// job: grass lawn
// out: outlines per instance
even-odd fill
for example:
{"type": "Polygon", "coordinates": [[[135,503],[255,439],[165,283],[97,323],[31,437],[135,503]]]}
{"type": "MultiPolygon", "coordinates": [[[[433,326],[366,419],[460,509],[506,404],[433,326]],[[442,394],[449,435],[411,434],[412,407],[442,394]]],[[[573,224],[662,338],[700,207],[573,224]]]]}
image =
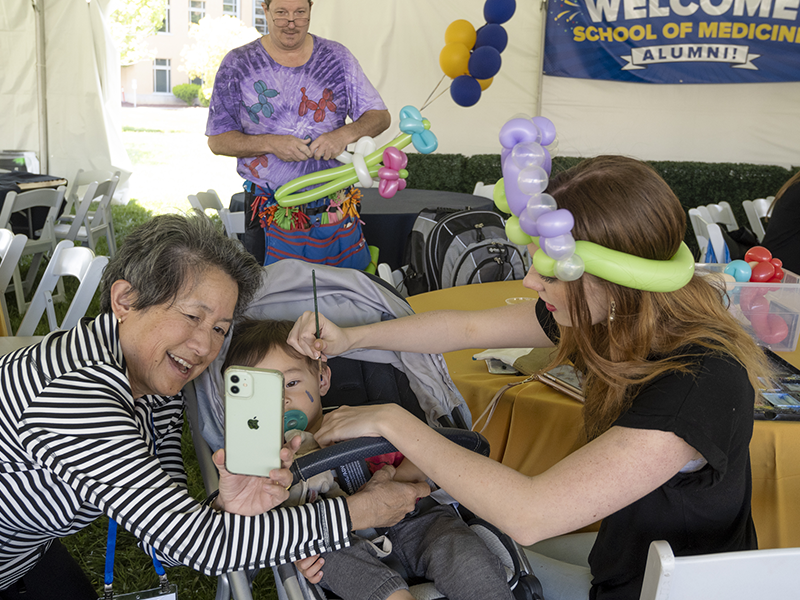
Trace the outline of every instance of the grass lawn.
{"type": "MultiPolygon", "coordinates": [[[[119,247],[133,228],[156,214],[190,210],[187,195],[211,188],[216,189],[224,202],[241,189],[241,178],[235,173],[235,158],[213,156],[208,148],[203,134],[207,113],[205,108],[140,108],[123,108],[123,139],[133,164],[130,201],[126,206],[111,206],[119,247]]],[[[136,544],[135,537],[120,529],[116,551],[114,589],[117,594],[139,591],[157,587],[158,579],[150,559],[136,544]]],[[[92,581],[99,597],[102,597],[107,526],[107,519],[103,517],[84,530],[62,540],[92,581]]],[[[180,599],[211,600],[215,599],[216,577],[208,577],[185,567],[167,568],[168,579],[177,585],[180,599]]],[[[197,499],[203,499],[205,495],[187,424],[183,436],[184,459],[189,481],[189,492],[197,499]]],[[[271,569],[263,569],[254,580],[254,598],[261,600],[277,599],[271,569]]],[[[16,331],[21,319],[12,295],[7,296],[12,331],[16,331]]],[[[99,314],[99,302],[97,294],[86,315],[99,314]]],[[[67,294],[70,299],[78,282],[67,282],[67,294]]],[[[60,319],[66,310],[67,304],[56,304],[56,311],[60,319]]],[[[45,318],[35,333],[42,335],[48,331],[45,318]]],[[[106,253],[105,240],[101,240],[98,253],[106,253]]]]}

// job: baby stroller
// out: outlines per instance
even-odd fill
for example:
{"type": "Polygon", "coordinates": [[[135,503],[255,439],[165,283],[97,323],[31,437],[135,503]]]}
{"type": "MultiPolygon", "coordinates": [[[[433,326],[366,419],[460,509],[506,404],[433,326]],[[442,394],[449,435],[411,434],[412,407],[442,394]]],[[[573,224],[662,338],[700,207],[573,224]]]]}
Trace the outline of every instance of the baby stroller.
{"type": "MultiPolygon", "coordinates": [[[[372,350],[357,350],[329,360],[332,369],[331,388],[323,399],[324,407],[396,402],[458,443],[488,455],[488,443],[478,434],[469,431],[471,417],[465,402],[450,377],[443,357],[438,355],[372,350]]],[[[313,310],[312,269],[315,273],[319,311],[342,327],[395,318],[414,313],[406,301],[380,279],[356,270],[314,265],[303,261],[284,260],[264,268],[262,287],[245,312],[246,317],[294,320],[307,310],[313,310]]],[[[211,462],[209,447],[216,449],[223,446],[223,411],[221,366],[228,348],[227,339],[218,358],[186,391],[187,409],[207,491],[216,489],[217,474],[211,462]]],[[[507,570],[509,583],[516,598],[534,600],[542,598],[541,585],[532,573],[525,555],[510,538],[489,524],[476,518],[460,507],[467,522],[500,558],[507,570]]],[[[297,459],[293,468],[296,477],[306,478],[339,466],[341,472],[360,472],[347,466],[373,456],[393,451],[393,447],[381,438],[362,438],[341,443],[297,459]]],[[[332,597],[320,587],[309,585],[291,564],[273,568],[280,600],[312,600],[332,597]]],[[[252,597],[245,573],[233,573],[220,578],[216,599],[229,598],[232,591],[235,600],[248,600],[252,597]]],[[[442,598],[431,582],[411,586],[411,591],[418,600],[442,598]]]]}

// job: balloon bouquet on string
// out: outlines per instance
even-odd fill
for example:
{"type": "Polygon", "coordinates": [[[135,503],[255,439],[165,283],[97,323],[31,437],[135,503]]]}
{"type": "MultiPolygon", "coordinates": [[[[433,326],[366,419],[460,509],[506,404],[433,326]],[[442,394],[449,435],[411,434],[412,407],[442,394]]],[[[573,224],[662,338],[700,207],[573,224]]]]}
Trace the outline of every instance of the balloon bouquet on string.
{"type": "MultiPolygon", "coordinates": [[[[468,20],[460,19],[452,22],[447,28],[445,34],[445,45],[439,54],[439,62],[444,75],[451,78],[450,93],[453,100],[460,106],[469,107],[477,103],[483,91],[488,89],[502,65],[501,55],[508,43],[508,35],[502,25],[512,17],[516,9],[516,0],[486,0],[484,7],[485,24],[476,30],[468,20]]],[[[433,95],[444,79],[444,76],[429,97],[433,95]]]]}

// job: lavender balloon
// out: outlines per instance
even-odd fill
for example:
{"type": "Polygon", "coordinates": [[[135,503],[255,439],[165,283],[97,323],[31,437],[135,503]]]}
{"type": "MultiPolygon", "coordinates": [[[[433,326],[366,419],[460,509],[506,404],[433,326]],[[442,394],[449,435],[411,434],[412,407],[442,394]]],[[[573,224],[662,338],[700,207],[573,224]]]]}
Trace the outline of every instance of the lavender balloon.
{"type": "Polygon", "coordinates": [[[557,210],[557,204],[554,198],[548,194],[541,194],[539,195],[533,195],[529,200],[527,206],[527,210],[531,211],[530,213],[533,218],[536,219],[549,212],[557,210]]]}
{"type": "Polygon", "coordinates": [[[520,227],[524,232],[532,237],[537,237],[540,235],[538,230],[536,218],[532,217],[531,212],[527,208],[521,212],[518,217],[520,227]]]}
{"type": "Polygon", "coordinates": [[[552,165],[552,161],[551,154],[547,148],[543,148],[545,156],[544,160],[541,166],[549,176],[551,172],[552,165]]]}
{"type": "Polygon", "coordinates": [[[540,142],[542,135],[538,128],[532,120],[519,118],[515,118],[508,121],[501,129],[499,137],[500,142],[503,147],[511,149],[518,143],[527,142],[540,142]]]}
{"type": "Polygon", "coordinates": [[[572,235],[567,234],[549,238],[544,238],[540,237],[540,245],[547,255],[557,261],[568,258],[574,254],[576,248],[574,239],[572,235]]]}
{"type": "Polygon", "coordinates": [[[549,181],[549,177],[546,171],[541,166],[531,166],[523,169],[519,172],[518,179],[518,185],[520,190],[527,195],[541,194],[547,187],[549,181]]]}
{"type": "Polygon", "coordinates": [[[540,216],[537,221],[537,226],[541,236],[549,238],[565,235],[570,233],[574,225],[574,218],[570,211],[565,209],[559,209],[540,216]]]}
{"type": "Polygon", "coordinates": [[[541,142],[542,145],[546,146],[553,142],[556,136],[556,132],[554,124],[547,118],[541,116],[533,117],[532,121],[541,132],[542,137],[541,142]]]}
{"type": "Polygon", "coordinates": [[[517,216],[526,208],[530,196],[521,191],[518,184],[519,173],[519,169],[512,160],[507,160],[503,170],[505,193],[507,202],[512,214],[517,216]]]}
{"type": "Polygon", "coordinates": [[[520,143],[515,145],[511,152],[511,156],[516,165],[521,169],[534,166],[542,166],[545,159],[545,150],[540,144],[533,142],[520,143]]]}

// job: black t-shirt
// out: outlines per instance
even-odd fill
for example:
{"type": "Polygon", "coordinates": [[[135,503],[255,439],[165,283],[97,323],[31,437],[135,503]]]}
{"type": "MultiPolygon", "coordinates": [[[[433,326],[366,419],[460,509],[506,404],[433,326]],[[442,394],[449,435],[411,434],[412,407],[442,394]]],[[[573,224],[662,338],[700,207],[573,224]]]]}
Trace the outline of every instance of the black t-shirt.
{"type": "Polygon", "coordinates": [[[800,273],[800,182],[789,187],[775,205],[772,215],[767,226],[765,236],[761,245],[769,249],[774,257],[781,259],[784,267],[796,274],[800,273]]]}
{"type": "Polygon", "coordinates": [[[667,373],[644,387],[636,397],[631,408],[620,416],[614,426],[673,432],[701,453],[708,463],[696,472],[677,474],[666,483],[646,496],[604,519],[588,561],[593,575],[592,599],[639,599],[650,541],[665,540],[669,542],[676,556],[753,549],[758,547],[751,511],[751,479],[749,445],[752,434],[754,393],[745,369],[731,357],[712,354],[700,347],[689,347],[681,353],[698,354],[697,367],[692,373],[667,373]]]}

